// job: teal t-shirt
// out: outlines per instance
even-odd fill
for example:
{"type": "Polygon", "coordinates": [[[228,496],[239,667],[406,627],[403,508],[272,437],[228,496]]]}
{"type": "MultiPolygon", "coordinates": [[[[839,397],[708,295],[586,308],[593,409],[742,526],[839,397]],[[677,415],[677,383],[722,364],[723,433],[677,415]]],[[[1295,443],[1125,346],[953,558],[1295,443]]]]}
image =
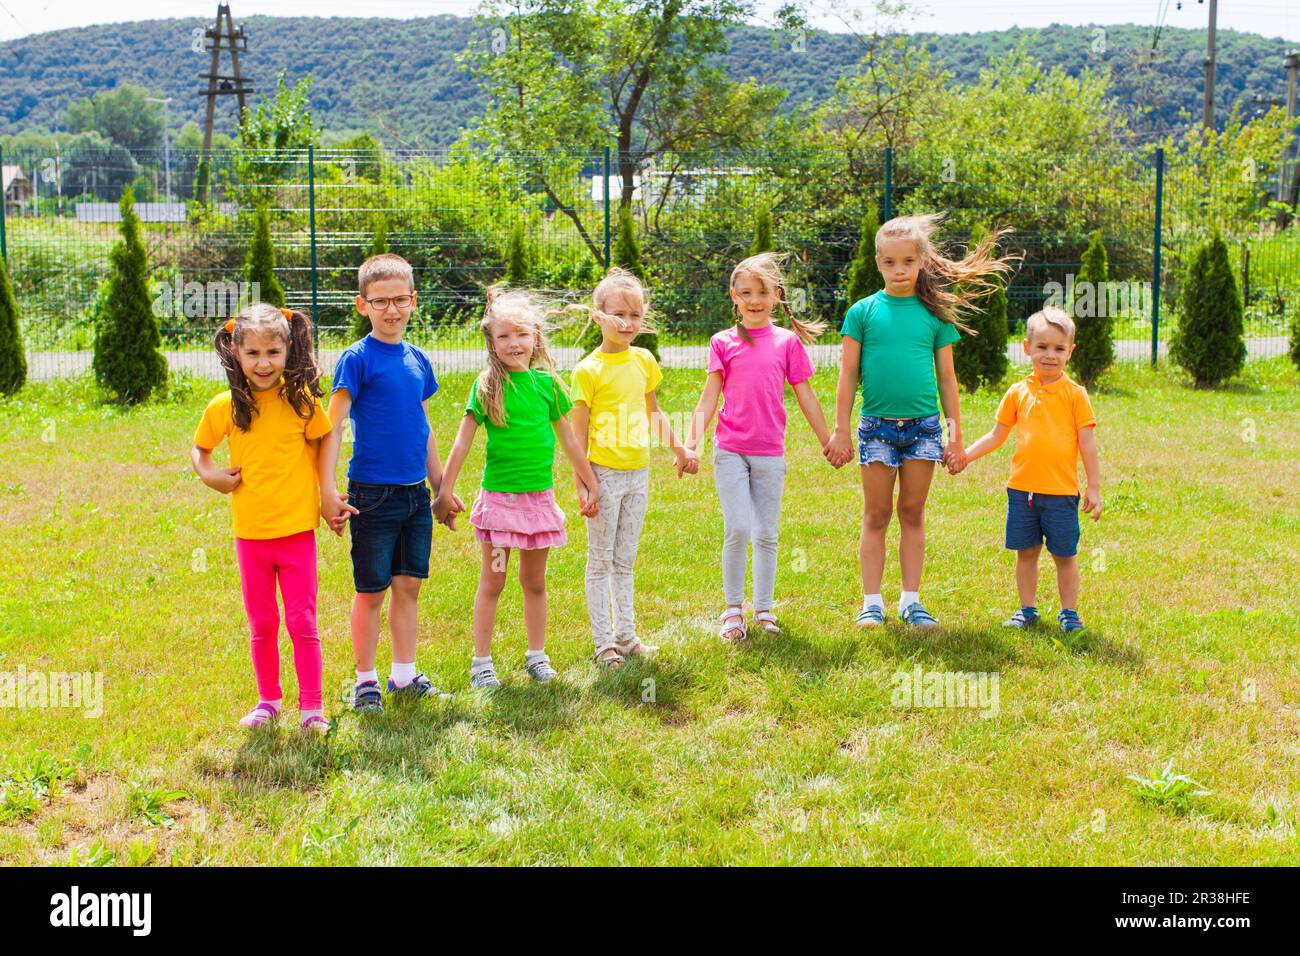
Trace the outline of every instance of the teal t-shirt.
{"type": "Polygon", "coordinates": [[[934,362],[935,351],[960,339],[956,327],[932,315],[916,296],[895,297],[882,290],[857,302],[847,311],[840,333],[861,342],[860,374],[863,399],[862,414],[893,418],[919,418],[939,413],[934,362]]]}
{"type": "Polygon", "coordinates": [[[487,433],[486,458],[482,487],[491,491],[519,493],[549,490],[554,486],[553,466],[555,435],[552,423],[572,409],[572,402],[557,378],[544,370],[531,369],[524,371],[512,371],[503,386],[503,400],[506,426],[498,426],[488,419],[478,396],[478,380],[474,381],[465,409],[487,433]]]}

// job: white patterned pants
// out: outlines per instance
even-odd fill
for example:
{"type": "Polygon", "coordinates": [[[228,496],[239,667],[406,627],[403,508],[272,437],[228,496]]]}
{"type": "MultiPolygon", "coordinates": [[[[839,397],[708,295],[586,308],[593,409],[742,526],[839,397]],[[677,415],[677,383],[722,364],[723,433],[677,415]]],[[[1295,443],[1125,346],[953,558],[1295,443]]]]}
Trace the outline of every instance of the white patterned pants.
{"type": "Polygon", "coordinates": [[[597,652],[615,643],[629,643],[637,640],[635,625],[633,569],[639,540],[648,506],[649,466],[631,470],[592,465],[600,487],[600,509],[596,517],[588,519],[588,557],[585,586],[592,632],[597,652]]]}

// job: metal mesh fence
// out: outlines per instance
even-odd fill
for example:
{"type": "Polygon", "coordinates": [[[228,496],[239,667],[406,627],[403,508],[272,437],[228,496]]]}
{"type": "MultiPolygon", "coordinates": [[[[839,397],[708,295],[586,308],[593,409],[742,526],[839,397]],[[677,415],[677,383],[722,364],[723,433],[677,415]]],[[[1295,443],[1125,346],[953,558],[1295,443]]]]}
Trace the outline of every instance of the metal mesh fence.
{"type": "MultiPolygon", "coordinates": [[[[1246,309],[1248,352],[1251,358],[1285,353],[1287,331],[1300,306],[1300,237],[1270,227],[1269,181],[1201,157],[1144,150],[1062,156],[1010,145],[973,158],[914,150],[763,150],[664,154],[643,162],[607,153],[345,150],[130,151],[118,148],[57,153],[5,151],[4,251],[17,296],[31,379],[75,374],[89,368],[98,308],[119,228],[117,203],[126,185],[134,190],[156,294],[154,306],[171,366],[213,376],[221,374],[210,344],[215,328],[256,292],[245,284],[245,261],[258,205],[268,208],[277,270],[288,304],[315,317],[322,365],[327,369],[357,333],[356,268],[374,250],[396,251],[414,266],[419,303],[407,336],[429,353],[439,371],[478,369],[483,357],[477,324],[486,286],[504,277],[511,231],[523,227],[530,285],[563,300],[589,294],[618,242],[618,209],[627,186],[665,365],[704,366],[708,336],[732,321],[726,285],[733,265],[751,252],[759,210],[771,211],[774,249],[787,253],[787,289],[793,308],[832,324],[815,357],[832,362],[847,275],[868,206],[889,214],[944,210],[948,217],[937,238],[959,253],[975,227],[1012,226],[1006,248],[1022,258],[1008,285],[1009,356],[1023,361],[1015,334],[1028,315],[1054,296],[1069,302],[1084,249],[1097,231],[1108,249],[1109,280],[1094,306],[1111,310],[1118,358],[1138,362],[1164,352],[1177,321],[1180,274],[1194,246],[1216,229],[1230,242],[1246,309]]],[[[552,342],[563,365],[577,361],[579,328],[567,327],[552,342]]]]}

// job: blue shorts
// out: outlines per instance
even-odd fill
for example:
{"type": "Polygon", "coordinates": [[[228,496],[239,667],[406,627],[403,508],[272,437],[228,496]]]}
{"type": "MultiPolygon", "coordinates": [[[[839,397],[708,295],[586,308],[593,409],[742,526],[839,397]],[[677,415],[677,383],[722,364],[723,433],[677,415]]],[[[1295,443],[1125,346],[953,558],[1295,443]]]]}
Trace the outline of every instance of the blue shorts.
{"type": "Polygon", "coordinates": [[[405,576],[423,579],[428,577],[433,522],[430,491],[427,484],[397,485],[348,482],[348,502],[359,511],[349,517],[354,584],[358,593],[382,592],[389,587],[393,576],[405,576]]]}
{"type": "Polygon", "coordinates": [[[1030,493],[1020,490],[1007,488],[1008,506],[1005,536],[1005,548],[1015,550],[1037,547],[1045,542],[1049,553],[1056,557],[1072,557],[1076,555],[1080,536],[1080,528],[1078,512],[1079,496],[1030,493]]]}
{"type": "Polygon", "coordinates": [[[858,432],[859,464],[865,466],[875,461],[898,469],[906,458],[938,462],[942,460],[942,426],[938,413],[926,417],[907,419],[891,419],[865,415],[861,417],[858,432]]]}

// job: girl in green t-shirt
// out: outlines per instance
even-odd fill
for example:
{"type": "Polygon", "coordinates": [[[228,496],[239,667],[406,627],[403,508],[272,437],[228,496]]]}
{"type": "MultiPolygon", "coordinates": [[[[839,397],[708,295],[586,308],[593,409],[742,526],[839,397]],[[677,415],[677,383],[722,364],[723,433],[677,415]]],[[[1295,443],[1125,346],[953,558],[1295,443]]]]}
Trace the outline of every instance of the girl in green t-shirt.
{"type": "Polygon", "coordinates": [[[475,647],[471,668],[471,686],[490,689],[500,686],[491,658],[491,640],[499,596],[504,588],[511,549],[518,549],[527,641],[526,666],[531,677],[544,683],[557,676],[544,651],[547,604],[545,574],[549,549],[566,543],[565,516],[554,500],[553,452],[557,435],[577,475],[581,515],[594,517],[599,511],[599,485],[567,419],[572,404],[559,379],[546,342],[545,310],[527,292],[490,289],[481,327],[486,343],[488,366],[474,382],[433,509],[435,518],[454,530],[456,507],[454,484],[480,425],[487,431],[486,461],[481,490],[469,516],[482,552],[481,574],[474,605],[473,627],[475,647]]]}
{"type": "Polygon", "coordinates": [[[964,464],[958,387],[951,350],[960,330],[971,333],[956,317],[994,289],[996,275],[1010,270],[1009,259],[996,257],[996,242],[1010,230],[994,230],[958,260],[946,257],[930,238],[943,215],[900,216],[884,224],[875,235],[876,259],[886,288],[850,306],[842,327],[842,355],[836,405],[836,426],[824,454],[838,468],[858,457],[864,498],[864,512],[860,543],[860,562],[864,601],[855,623],[875,627],[885,622],[881,590],[888,523],[896,506],[901,531],[899,550],[902,585],[897,615],[915,627],[936,627],[938,622],[919,601],[919,590],[924,557],[924,510],[936,462],[958,471],[964,464]],[[863,403],[855,453],[849,419],[860,384],[863,403]],[[948,425],[948,445],[944,447],[936,390],[948,425]]]}

